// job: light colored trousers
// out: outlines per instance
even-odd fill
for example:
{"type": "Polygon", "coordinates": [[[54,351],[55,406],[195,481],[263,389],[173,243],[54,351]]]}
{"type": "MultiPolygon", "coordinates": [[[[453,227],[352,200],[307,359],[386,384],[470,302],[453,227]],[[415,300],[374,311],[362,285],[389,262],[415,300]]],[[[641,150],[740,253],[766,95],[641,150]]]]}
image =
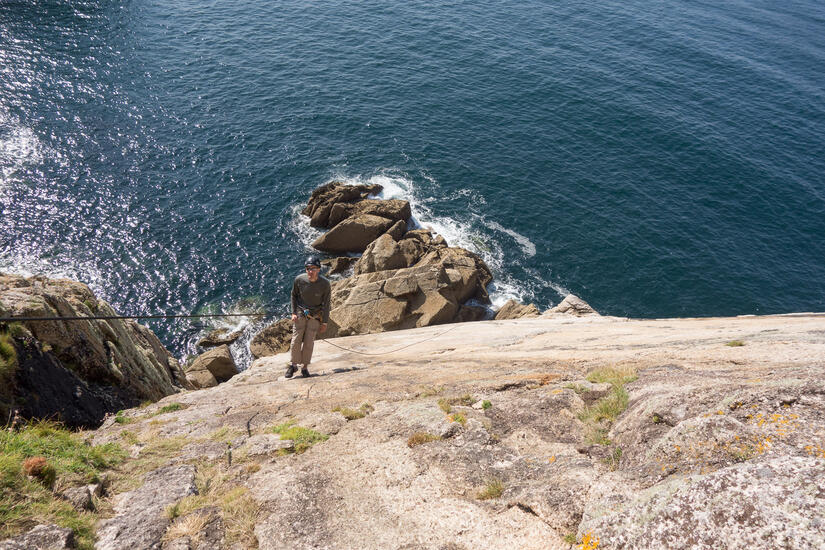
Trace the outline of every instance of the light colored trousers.
{"type": "Polygon", "coordinates": [[[310,364],[314,346],[315,339],[321,323],[316,319],[312,318],[308,318],[302,315],[298,315],[297,319],[293,324],[293,333],[291,343],[291,362],[294,364],[302,364],[306,366],[310,364]]]}

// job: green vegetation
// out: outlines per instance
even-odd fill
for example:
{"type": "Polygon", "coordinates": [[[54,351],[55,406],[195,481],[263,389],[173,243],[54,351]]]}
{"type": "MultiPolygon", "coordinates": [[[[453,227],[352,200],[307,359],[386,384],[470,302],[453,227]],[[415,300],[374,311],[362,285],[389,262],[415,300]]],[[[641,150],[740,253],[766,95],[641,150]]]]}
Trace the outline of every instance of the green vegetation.
{"type": "Polygon", "coordinates": [[[293,452],[297,454],[303,453],[316,443],[325,441],[330,437],[327,435],[314,430],[296,425],[294,421],[289,421],[272,428],[272,432],[280,435],[282,440],[292,440],[294,445],[292,450],[286,452],[293,452]]]}
{"type": "Polygon", "coordinates": [[[725,345],[729,347],[740,347],[745,345],[744,341],[740,340],[734,340],[727,342],[725,345]]]}
{"type": "Polygon", "coordinates": [[[41,421],[29,424],[18,432],[0,431],[0,539],[17,535],[38,523],[52,523],[73,529],[79,549],[92,549],[94,541],[94,526],[97,516],[90,512],[78,512],[66,501],[57,496],[55,492],[74,486],[98,481],[102,471],[122,462],[128,456],[117,444],[93,446],[87,443],[78,435],[67,430],[52,422],[41,421]]]}
{"type": "Polygon", "coordinates": [[[122,425],[134,423],[136,420],[132,418],[126,417],[124,416],[124,412],[125,411],[121,410],[116,413],[115,418],[115,422],[122,425]]]}
{"type": "Polygon", "coordinates": [[[416,432],[409,437],[407,443],[408,447],[412,448],[416,446],[421,445],[433,441],[441,440],[440,436],[425,432],[416,432]]]}
{"type": "Polygon", "coordinates": [[[629,399],[627,392],[623,385],[639,378],[633,368],[604,367],[588,373],[587,380],[593,383],[610,383],[612,387],[609,394],[591,406],[586,407],[577,417],[589,428],[587,438],[592,443],[603,445],[608,445],[612,442],[606,437],[610,426],[627,407],[629,399]]]}
{"type": "Polygon", "coordinates": [[[462,425],[465,425],[467,420],[466,417],[463,413],[454,413],[448,416],[448,418],[453,422],[457,422],[462,425]]]}
{"type": "Polygon", "coordinates": [[[476,494],[477,499],[482,500],[495,499],[501,496],[504,489],[504,485],[502,481],[498,479],[490,479],[487,483],[485,487],[476,494]]]}
{"type": "Polygon", "coordinates": [[[484,400],[482,403],[482,409],[485,410],[486,410],[492,407],[492,403],[488,400],[484,400]]]}
{"type": "Polygon", "coordinates": [[[125,430],[120,433],[120,437],[126,442],[131,445],[136,445],[140,442],[137,436],[133,431],[125,430]]]}
{"type": "Polygon", "coordinates": [[[337,407],[331,410],[333,412],[339,412],[349,421],[362,418],[374,411],[374,407],[368,403],[363,403],[358,409],[354,409],[343,407],[337,407]]]}
{"type": "Polygon", "coordinates": [[[186,406],[180,403],[174,402],[159,409],[156,414],[157,415],[163,414],[176,411],[181,410],[186,408],[186,406]]]}
{"type": "Polygon", "coordinates": [[[622,448],[617,446],[613,450],[607,458],[603,459],[603,463],[608,466],[611,471],[616,471],[619,466],[622,454],[622,448]]]}
{"type": "Polygon", "coordinates": [[[572,383],[568,383],[563,387],[567,389],[572,389],[576,394],[580,395],[590,391],[589,388],[583,385],[579,384],[572,383]]]}
{"type": "Polygon", "coordinates": [[[429,397],[437,395],[444,391],[444,386],[424,386],[417,396],[422,397],[429,397]]]}
{"type": "Polygon", "coordinates": [[[572,545],[577,543],[577,538],[576,533],[569,533],[565,535],[563,539],[566,544],[572,545]]]}

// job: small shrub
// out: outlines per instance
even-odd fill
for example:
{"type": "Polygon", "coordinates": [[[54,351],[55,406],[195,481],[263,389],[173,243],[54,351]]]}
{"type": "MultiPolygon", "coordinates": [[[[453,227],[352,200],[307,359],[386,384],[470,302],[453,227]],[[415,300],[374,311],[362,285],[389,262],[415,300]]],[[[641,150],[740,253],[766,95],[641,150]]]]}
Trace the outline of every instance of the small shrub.
{"type": "Polygon", "coordinates": [[[496,499],[496,498],[500,497],[504,489],[504,485],[502,481],[498,479],[491,479],[483,489],[477,493],[476,497],[480,500],[496,499]]]}
{"type": "Polygon", "coordinates": [[[653,413],[652,416],[652,421],[654,424],[658,424],[663,422],[663,421],[662,417],[655,413],[653,413]]]}
{"type": "Polygon", "coordinates": [[[734,340],[727,342],[725,345],[729,347],[740,347],[745,345],[744,341],[740,340],[734,340]]]}
{"type": "Polygon", "coordinates": [[[134,423],[137,420],[124,416],[124,411],[121,410],[116,413],[115,418],[115,422],[122,425],[134,423]]]}
{"type": "Polygon", "coordinates": [[[488,400],[484,400],[482,403],[482,409],[485,410],[486,410],[492,407],[492,403],[488,400]]]}
{"type": "Polygon", "coordinates": [[[616,446],[608,457],[603,459],[603,463],[612,471],[616,471],[619,466],[622,454],[622,449],[616,446]]]}
{"type": "Polygon", "coordinates": [[[568,533],[563,538],[564,542],[570,545],[576,544],[577,540],[577,538],[576,533],[568,533]]]}
{"type": "Polygon", "coordinates": [[[462,425],[465,425],[467,420],[465,415],[462,413],[454,413],[448,417],[452,422],[456,422],[462,425]]]}
{"type": "Polygon", "coordinates": [[[425,432],[416,432],[409,437],[407,443],[408,447],[412,448],[416,446],[424,444],[433,441],[441,440],[440,436],[425,432]]]}
{"type": "Polygon", "coordinates": [[[56,477],[56,472],[53,466],[49,464],[45,457],[40,456],[27,458],[23,461],[22,468],[23,472],[28,476],[36,478],[42,482],[45,486],[50,487],[53,485],[56,477]]]}
{"type": "Polygon", "coordinates": [[[457,405],[470,406],[476,401],[472,395],[468,394],[465,394],[461,396],[454,396],[452,397],[439,399],[438,404],[441,409],[447,414],[451,414],[453,405],[457,405]]]}

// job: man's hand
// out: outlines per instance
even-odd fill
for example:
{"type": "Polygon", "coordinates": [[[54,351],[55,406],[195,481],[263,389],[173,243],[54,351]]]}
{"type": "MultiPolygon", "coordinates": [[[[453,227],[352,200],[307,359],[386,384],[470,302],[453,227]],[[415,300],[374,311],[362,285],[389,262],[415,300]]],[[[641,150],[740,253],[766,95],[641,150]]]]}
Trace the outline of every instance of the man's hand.
{"type": "Polygon", "coordinates": [[[320,326],[319,331],[320,333],[324,333],[326,331],[327,327],[327,323],[321,323],[320,326]]]}
{"type": "Polygon", "coordinates": [[[296,322],[298,318],[297,314],[292,314],[291,317],[292,322],[294,323],[296,322]]]}

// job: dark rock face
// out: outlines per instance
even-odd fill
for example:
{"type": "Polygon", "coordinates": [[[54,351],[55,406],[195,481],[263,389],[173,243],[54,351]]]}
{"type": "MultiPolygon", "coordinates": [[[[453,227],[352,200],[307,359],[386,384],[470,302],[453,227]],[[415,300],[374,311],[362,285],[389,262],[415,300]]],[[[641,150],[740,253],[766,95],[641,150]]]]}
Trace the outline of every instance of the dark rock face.
{"type": "Polygon", "coordinates": [[[508,300],[498,311],[495,316],[495,320],[516,319],[526,317],[533,317],[541,315],[538,309],[534,304],[521,304],[513,300],[508,300]]]}
{"type": "Polygon", "coordinates": [[[215,347],[223,345],[229,345],[233,343],[242,335],[243,331],[241,330],[235,331],[230,333],[228,329],[222,328],[211,332],[197,343],[198,347],[206,348],[215,347]]]}
{"type": "Polygon", "coordinates": [[[86,382],[74,372],[67,369],[50,354],[43,352],[33,339],[24,339],[15,341],[18,359],[18,367],[15,380],[15,401],[20,414],[25,418],[48,418],[58,420],[73,428],[93,428],[99,426],[107,414],[138,405],[141,401],[122,388],[86,382]]]}
{"type": "Polygon", "coordinates": [[[356,215],[369,214],[397,221],[402,221],[406,223],[411,218],[411,209],[408,201],[394,199],[388,200],[365,199],[355,203],[338,203],[333,206],[331,210],[328,222],[328,227],[333,227],[345,219],[356,215]]]}

